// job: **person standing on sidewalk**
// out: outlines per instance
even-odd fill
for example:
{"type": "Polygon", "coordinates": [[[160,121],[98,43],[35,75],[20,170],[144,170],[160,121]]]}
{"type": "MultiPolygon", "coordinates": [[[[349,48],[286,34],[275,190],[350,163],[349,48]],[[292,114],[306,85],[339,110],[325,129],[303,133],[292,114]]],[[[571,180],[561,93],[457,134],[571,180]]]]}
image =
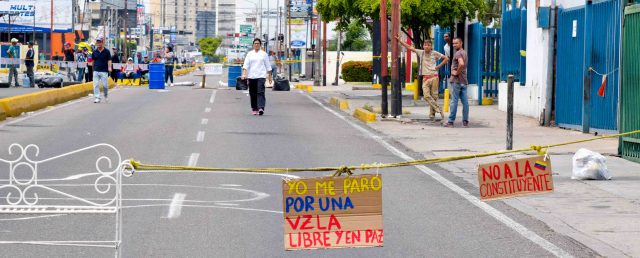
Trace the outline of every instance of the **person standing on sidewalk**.
{"type": "Polygon", "coordinates": [[[68,80],[74,80],[76,79],[74,75],[73,74],[72,67],[71,67],[76,60],[75,57],[75,51],[71,48],[71,44],[67,41],[64,45],[64,60],[62,60],[66,62],[67,76],[68,80]]]}
{"type": "Polygon", "coordinates": [[[93,65],[92,54],[95,49],[95,45],[93,44],[92,43],[90,47],[91,49],[89,52],[88,48],[86,51],[87,55],[87,73],[85,73],[85,82],[89,82],[93,81],[93,65]]]}
{"type": "Polygon", "coordinates": [[[276,54],[274,51],[270,51],[269,60],[271,66],[271,70],[272,78],[276,78],[277,76],[277,67],[276,62],[278,61],[277,58],[276,54]]]}
{"type": "Polygon", "coordinates": [[[99,88],[100,84],[102,84],[104,96],[104,100],[107,101],[108,93],[108,83],[109,73],[112,72],[112,62],[110,51],[106,49],[105,50],[102,36],[99,36],[96,40],[97,49],[92,53],[92,58],[94,66],[93,76],[94,80],[93,79],[94,96],[95,98],[94,103],[100,103],[100,92],[99,88]]]}
{"type": "MultiPolygon", "coordinates": [[[[112,47],[113,54],[111,57],[111,63],[113,64],[117,64],[121,65],[120,62],[120,58],[118,54],[118,51],[116,47],[112,47]]],[[[111,71],[110,69],[110,74],[113,81],[116,82],[118,79],[118,70],[116,69],[112,69],[111,71]]],[[[95,71],[95,66],[94,69],[95,71]]]]}
{"type": "Polygon", "coordinates": [[[169,79],[171,83],[167,85],[170,86],[174,86],[174,79],[173,72],[175,59],[175,55],[171,46],[167,46],[164,54],[165,72],[165,84],[166,86],[169,79]]]}
{"type": "MultiPolygon", "coordinates": [[[[15,83],[14,87],[20,87],[20,86],[18,82],[18,74],[17,69],[19,66],[19,59],[18,60],[18,64],[10,64],[8,65],[9,69],[9,73],[8,78],[9,85],[11,84],[12,78],[15,78],[15,83]]],[[[8,48],[7,53],[7,57],[11,59],[16,59],[20,57],[18,55],[17,52],[19,48],[17,45],[18,41],[16,38],[12,38],[11,41],[11,46],[8,48]]]]}
{"type": "Polygon", "coordinates": [[[463,42],[460,38],[456,38],[453,40],[453,44],[455,51],[451,71],[450,84],[449,88],[451,93],[450,108],[449,121],[443,126],[448,127],[453,127],[456,117],[458,102],[460,100],[463,106],[463,127],[468,127],[469,112],[469,108],[467,90],[468,81],[467,78],[467,63],[468,59],[466,51],[462,47],[463,42]]]}
{"type": "Polygon", "coordinates": [[[28,50],[25,57],[26,74],[29,79],[30,87],[35,87],[34,72],[34,60],[35,52],[33,49],[33,44],[32,42],[28,42],[28,50]]]}
{"type": "Polygon", "coordinates": [[[444,121],[444,114],[441,108],[437,104],[439,83],[438,74],[438,70],[449,61],[448,57],[432,49],[433,44],[431,40],[425,38],[422,50],[415,48],[402,41],[398,34],[395,39],[406,48],[416,53],[419,59],[420,63],[418,71],[419,76],[422,76],[422,87],[425,101],[429,104],[430,108],[429,118],[434,121],[436,112],[440,113],[444,121]],[[438,65],[437,62],[441,60],[443,61],[438,65]]]}
{"type": "Polygon", "coordinates": [[[87,64],[87,58],[86,47],[83,47],[81,51],[76,55],[76,59],[78,63],[77,74],[76,81],[82,82],[84,78],[85,71],[87,64]],[[80,63],[84,63],[85,64],[80,64],[80,63]],[[81,67],[81,66],[85,66],[86,67],[81,67]]]}
{"type": "Polygon", "coordinates": [[[272,81],[271,67],[267,53],[261,50],[262,41],[258,38],[253,40],[253,51],[249,51],[246,55],[242,69],[242,73],[241,80],[249,79],[249,88],[252,112],[253,115],[263,115],[266,102],[265,95],[265,76],[267,76],[270,84],[272,81]]]}

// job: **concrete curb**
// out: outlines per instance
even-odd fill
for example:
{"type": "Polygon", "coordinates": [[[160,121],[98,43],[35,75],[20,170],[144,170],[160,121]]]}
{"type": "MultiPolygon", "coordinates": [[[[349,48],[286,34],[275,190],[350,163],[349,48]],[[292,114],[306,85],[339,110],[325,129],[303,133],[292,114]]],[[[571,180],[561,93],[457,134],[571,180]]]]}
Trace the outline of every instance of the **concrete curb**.
{"type": "Polygon", "coordinates": [[[293,86],[297,89],[300,89],[306,91],[310,93],[313,92],[313,86],[311,85],[300,84],[296,84],[293,86]]]}
{"type": "Polygon", "coordinates": [[[329,103],[333,106],[337,107],[342,110],[346,110],[349,109],[349,105],[347,100],[337,97],[331,97],[329,103]]]}
{"type": "Polygon", "coordinates": [[[199,68],[197,67],[190,67],[192,68],[187,68],[174,71],[173,74],[175,76],[179,76],[187,74],[192,72],[199,68]]]}
{"type": "MultiPolygon", "coordinates": [[[[0,99],[0,122],[8,117],[16,117],[21,115],[22,113],[35,111],[44,108],[86,96],[93,91],[93,82],[89,82],[51,90],[42,91],[0,99]]],[[[109,78],[109,88],[113,88],[116,84],[109,78]]]]}
{"type": "Polygon", "coordinates": [[[363,122],[368,123],[377,121],[377,116],[376,114],[362,108],[358,108],[354,111],[353,116],[356,118],[362,121],[363,122]]]}

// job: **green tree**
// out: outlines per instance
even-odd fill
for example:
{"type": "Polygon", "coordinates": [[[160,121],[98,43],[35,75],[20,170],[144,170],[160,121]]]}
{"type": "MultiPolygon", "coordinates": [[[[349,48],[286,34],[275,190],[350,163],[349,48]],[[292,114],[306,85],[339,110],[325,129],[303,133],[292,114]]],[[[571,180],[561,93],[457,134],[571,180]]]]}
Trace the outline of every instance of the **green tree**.
{"type": "Polygon", "coordinates": [[[361,51],[365,50],[370,49],[372,45],[370,40],[368,40],[367,34],[368,34],[365,28],[361,23],[355,22],[351,22],[346,30],[344,42],[343,40],[341,47],[343,51],[361,51]]]}
{"type": "Polygon", "coordinates": [[[494,27],[496,28],[500,27],[501,21],[501,15],[502,9],[501,2],[503,1],[497,0],[486,0],[485,3],[485,9],[484,13],[485,13],[484,17],[482,21],[484,25],[488,25],[492,22],[494,22],[494,27]]]}
{"type": "MultiPolygon", "coordinates": [[[[409,27],[413,33],[412,41],[416,45],[422,45],[423,40],[429,38],[429,29],[434,25],[439,25],[442,27],[452,27],[457,21],[462,21],[466,18],[472,19],[477,17],[481,19],[484,17],[486,11],[485,7],[485,0],[401,0],[401,17],[402,29],[406,34],[409,27]]],[[[317,9],[324,21],[333,21],[339,18],[338,29],[346,29],[352,21],[358,22],[366,25],[371,32],[371,25],[365,22],[368,16],[375,20],[379,19],[380,0],[318,0],[317,9]]],[[[391,0],[387,0],[387,9],[390,15],[391,7],[391,0]]]]}
{"type": "Polygon", "coordinates": [[[202,51],[203,56],[208,56],[210,60],[211,59],[215,56],[215,53],[218,48],[222,42],[222,38],[220,37],[207,37],[199,40],[198,43],[201,53],[202,51]]]}

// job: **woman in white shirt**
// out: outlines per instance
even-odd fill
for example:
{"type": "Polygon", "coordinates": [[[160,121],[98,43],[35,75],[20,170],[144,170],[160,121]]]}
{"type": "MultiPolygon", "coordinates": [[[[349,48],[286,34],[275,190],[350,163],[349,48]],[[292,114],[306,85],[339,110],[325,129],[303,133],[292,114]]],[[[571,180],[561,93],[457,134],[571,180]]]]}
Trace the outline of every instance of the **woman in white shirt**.
{"type": "Polygon", "coordinates": [[[257,38],[253,40],[253,50],[248,52],[245,58],[242,70],[242,74],[241,78],[244,80],[248,78],[249,80],[249,90],[251,102],[252,114],[255,115],[263,115],[266,102],[265,95],[265,77],[268,77],[269,83],[272,83],[271,67],[267,53],[261,50],[262,41],[257,38]]]}

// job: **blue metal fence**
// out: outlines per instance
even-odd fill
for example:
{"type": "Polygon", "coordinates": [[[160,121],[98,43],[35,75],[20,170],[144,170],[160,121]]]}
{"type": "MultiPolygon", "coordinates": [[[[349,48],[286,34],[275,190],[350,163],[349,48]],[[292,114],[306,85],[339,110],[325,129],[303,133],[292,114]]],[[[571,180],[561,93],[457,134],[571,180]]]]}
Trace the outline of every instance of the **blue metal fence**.
{"type": "Polygon", "coordinates": [[[583,92],[582,94],[583,76],[584,42],[584,8],[576,9],[559,9],[558,16],[556,73],[555,106],[556,122],[559,126],[576,129],[580,127],[582,120],[583,92]],[[573,30],[574,22],[576,27],[573,30]]]}
{"type": "MultiPolygon", "coordinates": [[[[597,21],[586,23],[592,24],[593,44],[590,67],[595,71],[590,72],[591,83],[588,98],[588,129],[602,131],[612,131],[617,129],[618,101],[618,78],[620,35],[620,0],[611,0],[593,4],[593,15],[597,21]],[[603,82],[603,76],[607,75],[604,96],[599,96],[598,91],[603,82]]],[[[581,7],[559,10],[558,15],[557,47],[555,105],[556,123],[562,127],[578,129],[582,129],[583,125],[584,87],[584,75],[586,69],[584,63],[585,39],[585,8],[581,7]]]]}
{"type": "Polygon", "coordinates": [[[481,23],[473,23],[468,26],[468,46],[467,50],[468,56],[468,66],[467,71],[469,83],[478,85],[478,96],[487,97],[496,97],[498,93],[498,85],[500,60],[499,56],[500,42],[500,29],[494,29],[484,28],[481,23]]]}
{"type": "MultiPolygon", "coordinates": [[[[521,71],[521,65],[520,61],[521,55],[520,51],[521,49],[520,42],[522,30],[521,28],[522,20],[522,13],[520,9],[514,8],[513,9],[504,11],[502,15],[502,38],[500,52],[501,59],[500,66],[500,77],[503,81],[507,80],[508,75],[510,74],[514,75],[514,80],[520,80],[522,74],[521,71]]],[[[526,22],[524,25],[526,32],[526,22]]],[[[505,7],[503,4],[503,11],[505,7]]]]}
{"type": "MultiPolygon", "coordinates": [[[[444,47],[445,46],[444,35],[445,33],[449,33],[449,29],[440,28],[438,25],[434,29],[434,49],[440,53],[445,54],[444,47]]],[[[450,73],[450,63],[442,67],[439,71],[439,93],[443,93],[448,86],[448,80],[450,73]]]]}

